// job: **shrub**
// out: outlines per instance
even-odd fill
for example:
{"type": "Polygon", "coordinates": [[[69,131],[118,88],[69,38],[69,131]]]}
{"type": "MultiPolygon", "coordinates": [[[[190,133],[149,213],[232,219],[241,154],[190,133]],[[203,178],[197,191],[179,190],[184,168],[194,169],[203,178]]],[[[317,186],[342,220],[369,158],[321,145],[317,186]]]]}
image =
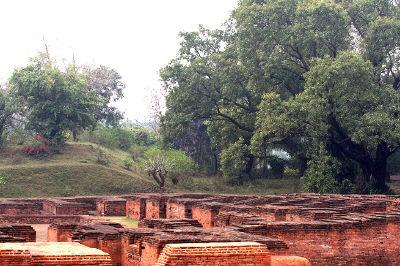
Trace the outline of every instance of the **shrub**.
{"type": "Polygon", "coordinates": [[[7,138],[7,142],[11,144],[17,145],[21,145],[28,144],[32,135],[32,132],[30,132],[22,128],[16,128],[9,132],[8,133],[7,138]]]}
{"type": "Polygon", "coordinates": [[[107,166],[108,165],[112,162],[111,161],[108,154],[103,150],[104,149],[99,148],[97,150],[97,157],[96,162],[99,164],[107,166]]]}
{"type": "Polygon", "coordinates": [[[283,174],[284,178],[294,178],[299,176],[299,171],[296,169],[291,168],[287,166],[285,166],[284,169],[283,174]]]}
{"type": "Polygon", "coordinates": [[[233,182],[235,179],[243,177],[243,172],[245,172],[246,164],[247,166],[246,156],[249,152],[248,146],[244,144],[242,138],[236,142],[232,144],[227,148],[222,151],[221,156],[221,169],[225,177],[232,179],[233,182]]]}
{"type": "Polygon", "coordinates": [[[335,178],[337,175],[340,167],[340,163],[337,160],[325,153],[324,153],[319,156],[311,159],[308,164],[308,168],[304,176],[302,177],[304,190],[311,192],[326,194],[331,193],[339,193],[339,185],[335,178]]]}
{"type": "Polygon", "coordinates": [[[44,138],[43,136],[39,135],[35,135],[28,145],[24,147],[23,147],[22,151],[27,154],[38,158],[46,155],[49,151],[49,141],[44,138]]]}
{"type": "Polygon", "coordinates": [[[146,149],[143,156],[144,160],[149,160],[147,159],[153,158],[157,156],[162,156],[169,162],[170,166],[170,174],[178,176],[186,174],[190,174],[193,173],[194,167],[194,163],[192,159],[181,151],[175,150],[173,149],[163,150],[157,147],[153,147],[146,149]]]}
{"type": "Polygon", "coordinates": [[[129,149],[128,151],[131,155],[132,160],[134,161],[138,161],[143,158],[146,150],[146,147],[137,145],[132,145],[129,149]]]}
{"type": "Polygon", "coordinates": [[[82,139],[101,145],[108,148],[118,148],[124,150],[128,150],[131,146],[135,145],[142,146],[150,146],[156,144],[157,142],[155,134],[148,130],[143,128],[134,128],[130,129],[120,128],[101,128],[90,132],[86,132],[82,135],[82,139]]]}
{"type": "Polygon", "coordinates": [[[125,168],[127,170],[131,170],[131,169],[133,165],[133,160],[130,158],[126,158],[123,162],[123,168],[125,168]]]}

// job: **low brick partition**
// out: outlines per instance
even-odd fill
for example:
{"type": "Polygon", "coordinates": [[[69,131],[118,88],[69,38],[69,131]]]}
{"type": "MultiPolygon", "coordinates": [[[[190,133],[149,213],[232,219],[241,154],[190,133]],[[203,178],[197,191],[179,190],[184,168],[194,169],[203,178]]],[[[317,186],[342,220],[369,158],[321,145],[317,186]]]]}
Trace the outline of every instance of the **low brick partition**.
{"type": "Polygon", "coordinates": [[[89,211],[93,210],[93,207],[89,204],[78,202],[69,201],[61,199],[48,199],[43,202],[43,210],[46,212],[56,215],[77,215],[88,214],[89,211]]]}
{"type": "Polygon", "coordinates": [[[78,243],[48,243],[38,242],[36,243],[6,243],[0,244],[0,265],[36,266],[40,265],[45,266],[79,265],[108,266],[113,266],[110,256],[108,254],[97,249],[87,247],[78,243]]]}
{"type": "Polygon", "coordinates": [[[36,241],[36,233],[32,226],[28,225],[20,224],[0,224],[0,232],[2,236],[2,237],[0,241],[5,242],[32,242],[36,241]]]}
{"type": "Polygon", "coordinates": [[[228,242],[226,243],[194,243],[172,244],[167,244],[164,248],[155,265],[158,266],[178,266],[182,265],[193,266],[205,266],[209,265],[230,266],[240,265],[243,266],[271,266],[271,256],[266,246],[255,242],[228,242]]]}
{"type": "Polygon", "coordinates": [[[110,216],[126,216],[126,200],[121,198],[106,198],[108,199],[104,199],[97,201],[96,205],[96,209],[101,215],[110,216]]]}

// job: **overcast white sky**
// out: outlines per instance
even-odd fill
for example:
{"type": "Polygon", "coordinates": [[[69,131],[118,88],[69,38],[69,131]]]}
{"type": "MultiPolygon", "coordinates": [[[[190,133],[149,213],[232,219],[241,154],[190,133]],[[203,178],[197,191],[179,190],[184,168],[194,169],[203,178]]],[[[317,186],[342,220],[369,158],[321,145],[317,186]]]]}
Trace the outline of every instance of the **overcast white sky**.
{"type": "Polygon", "coordinates": [[[172,59],[176,54],[179,47],[178,32],[196,30],[199,23],[212,27],[219,27],[228,17],[236,5],[237,0],[82,0],[0,0],[0,21],[2,36],[0,43],[0,78],[3,82],[9,77],[15,67],[22,66],[43,47],[43,35],[46,40],[52,55],[60,59],[71,61],[73,53],[78,64],[101,64],[113,67],[121,74],[127,85],[124,99],[118,105],[129,119],[143,121],[148,117],[150,106],[150,92],[152,88],[160,88],[158,70],[172,59]]]}

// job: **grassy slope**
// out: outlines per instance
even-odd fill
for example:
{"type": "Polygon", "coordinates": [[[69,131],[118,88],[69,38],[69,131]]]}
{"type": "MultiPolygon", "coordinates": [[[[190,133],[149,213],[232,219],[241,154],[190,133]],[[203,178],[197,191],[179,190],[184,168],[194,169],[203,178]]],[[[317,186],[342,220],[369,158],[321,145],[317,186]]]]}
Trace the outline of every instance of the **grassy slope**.
{"type": "MultiPolygon", "coordinates": [[[[129,155],[123,151],[100,148],[107,152],[112,163],[108,166],[103,166],[96,163],[98,146],[90,143],[69,143],[61,154],[55,154],[39,160],[25,155],[21,152],[21,147],[13,147],[0,151],[0,197],[35,197],[58,196],[89,195],[114,195],[157,191],[153,181],[148,178],[126,170],[121,167],[123,160],[129,155]]],[[[258,180],[238,186],[232,185],[221,177],[187,177],[181,179],[177,186],[167,184],[167,191],[186,192],[220,193],[239,194],[268,194],[300,192],[299,180],[288,179],[272,180],[258,180]]]]}
{"type": "Polygon", "coordinates": [[[110,156],[112,163],[108,166],[103,166],[96,163],[96,144],[81,143],[79,144],[68,144],[62,154],[56,154],[40,160],[34,159],[21,153],[19,148],[8,148],[0,153],[0,175],[4,181],[0,186],[0,197],[31,197],[54,196],[87,195],[96,195],[119,194],[154,191],[154,183],[149,179],[142,177],[124,169],[120,166],[123,160],[128,155],[121,151],[113,151],[105,149],[110,156]]]}
{"type": "Polygon", "coordinates": [[[194,192],[211,193],[236,194],[270,194],[293,193],[297,193],[301,191],[301,184],[299,179],[261,179],[245,182],[239,186],[231,184],[225,179],[219,176],[215,177],[190,177],[181,179],[175,190],[190,191],[194,192]]]}

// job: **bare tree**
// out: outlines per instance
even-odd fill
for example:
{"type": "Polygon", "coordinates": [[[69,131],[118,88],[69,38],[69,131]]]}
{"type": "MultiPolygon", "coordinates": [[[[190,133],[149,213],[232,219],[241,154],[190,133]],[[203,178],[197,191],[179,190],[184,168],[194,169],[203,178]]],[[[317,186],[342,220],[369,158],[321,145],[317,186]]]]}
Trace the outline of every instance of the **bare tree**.
{"type": "Polygon", "coordinates": [[[171,167],[170,168],[170,164],[168,161],[164,156],[160,155],[155,155],[154,157],[150,158],[146,161],[145,169],[150,177],[152,177],[156,182],[159,186],[161,194],[165,191],[165,183],[167,176],[168,173],[171,167]]]}

